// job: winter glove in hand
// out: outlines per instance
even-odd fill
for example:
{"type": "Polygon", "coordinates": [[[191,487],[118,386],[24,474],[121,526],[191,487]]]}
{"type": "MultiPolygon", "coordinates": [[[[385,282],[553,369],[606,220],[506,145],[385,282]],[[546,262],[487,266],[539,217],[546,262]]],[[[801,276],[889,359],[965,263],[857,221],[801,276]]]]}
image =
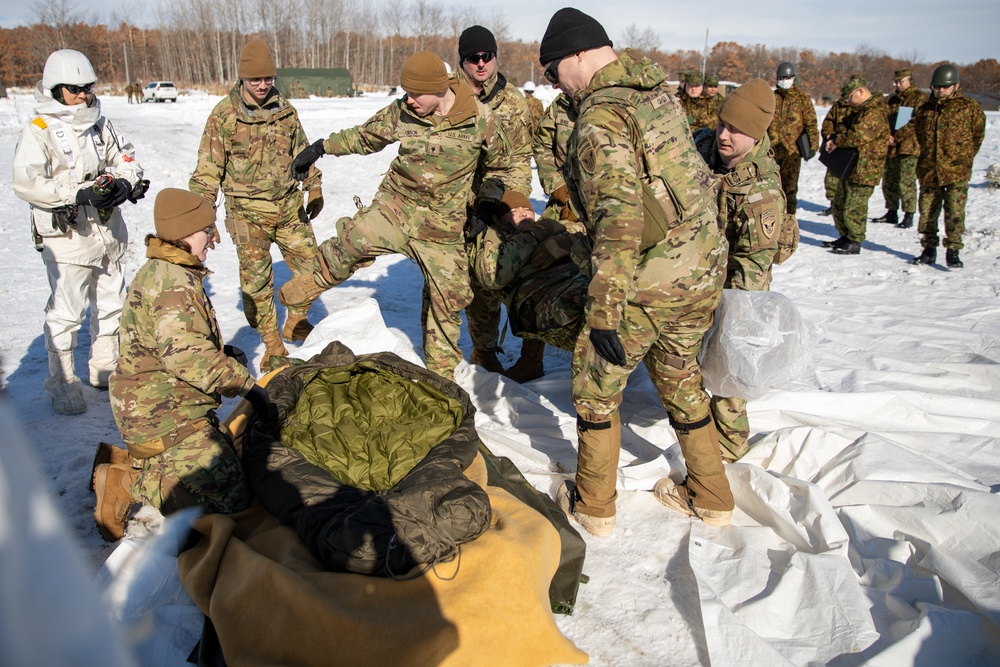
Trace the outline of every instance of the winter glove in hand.
{"type": "Polygon", "coordinates": [[[468,233],[469,240],[474,239],[480,234],[486,231],[487,227],[493,222],[499,203],[497,201],[484,199],[478,204],[475,215],[472,220],[468,233]]]}
{"type": "Polygon", "coordinates": [[[596,352],[610,363],[620,366],[626,366],[626,356],[618,335],[617,330],[610,330],[592,329],[589,336],[591,342],[594,346],[596,352]]]}
{"type": "Polygon", "coordinates": [[[258,385],[254,385],[244,397],[251,404],[256,415],[261,421],[272,423],[278,421],[278,411],[276,406],[270,399],[265,389],[258,385]]]}
{"type": "Polygon", "coordinates": [[[76,203],[79,205],[90,205],[98,209],[110,209],[118,206],[126,201],[132,190],[132,186],[126,179],[114,179],[108,193],[104,194],[99,194],[90,186],[79,189],[76,196],[76,203]]]}
{"type": "Polygon", "coordinates": [[[234,359],[244,367],[248,367],[248,358],[243,350],[233,345],[224,345],[223,350],[225,355],[234,359]]]}
{"type": "Polygon", "coordinates": [[[305,210],[308,218],[311,221],[315,219],[323,209],[324,201],[322,194],[318,193],[314,194],[310,192],[309,195],[309,199],[305,210]]]}
{"type": "Polygon", "coordinates": [[[308,177],[309,170],[316,161],[325,154],[324,140],[318,140],[305,148],[294,158],[292,166],[294,176],[296,180],[303,181],[308,177]]]}
{"type": "Polygon", "coordinates": [[[132,189],[127,198],[131,203],[136,204],[139,199],[143,199],[150,186],[150,181],[147,179],[141,179],[132,189]]]}

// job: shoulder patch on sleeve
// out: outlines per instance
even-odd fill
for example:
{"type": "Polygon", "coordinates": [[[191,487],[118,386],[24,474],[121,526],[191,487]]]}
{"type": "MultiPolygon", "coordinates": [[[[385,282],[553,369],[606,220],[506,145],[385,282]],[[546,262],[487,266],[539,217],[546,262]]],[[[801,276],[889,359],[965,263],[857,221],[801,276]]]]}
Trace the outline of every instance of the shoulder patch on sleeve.
{"type": "Polygon", "coordinates": [[[36,117],[31,123],[43,130],[47,129],[47,125],[44,120],[40,117],[36,117]]]}

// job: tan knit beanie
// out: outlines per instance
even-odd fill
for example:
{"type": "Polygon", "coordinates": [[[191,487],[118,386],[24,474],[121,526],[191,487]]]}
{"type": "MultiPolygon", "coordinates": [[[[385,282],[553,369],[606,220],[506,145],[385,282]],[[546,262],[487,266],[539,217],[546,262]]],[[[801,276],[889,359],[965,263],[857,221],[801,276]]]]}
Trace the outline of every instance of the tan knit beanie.
{"type": "Polygon", "coordinates": [[[726,98],[719,113],[719,119],[759,141],[765,134],[774,114],[775,102],[775,96],[769,84],[761,79],[755,79],[742,85],[726,98]]]}
{"type": "Polygon", "coordinates": [[[245,45],[241,51],[238,68],[238,75],[241,79],[246,78],[264,78],[276,76],[276,66],[270,50],[264,41],[260,39],[254,39],[245,45]]]}
{"type": "Polygon", "coordinates": [[[521,208],[533,209],[529,198],[520,192],[513,190],[507,190],[504,194],[502,198],[496,214],[498,216],[502,216],[514,209],[521,208]]]}
{"type": "Polygon", "coordinates": [[[157,238],[166,241],[175,241],[215,224],[216,212],[212,203],[206,198],[187,190],[175,188],[165,188],[157,194],[154,204],[154,225],[157,238]]]}
{"type": "Polygon", "coordinates": [[[401,87],[408,93],[412,95],[434,94],[435,95],[444,93],[449,87],[448,75],[443,60],[435,54],[429,51],[419,51],[407,58],[403,65],[400,78],[401,87]]]}

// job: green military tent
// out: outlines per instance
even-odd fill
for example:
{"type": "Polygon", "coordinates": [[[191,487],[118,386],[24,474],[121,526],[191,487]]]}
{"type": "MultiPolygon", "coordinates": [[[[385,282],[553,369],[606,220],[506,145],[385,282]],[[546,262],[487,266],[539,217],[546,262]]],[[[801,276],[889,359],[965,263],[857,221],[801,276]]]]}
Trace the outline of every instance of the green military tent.
{"type": "Polygon", "coordinates": [[[324,96],[348,96],[354,94],[350,72],[344,68],[279,68],[275,71],[277,76],[275,84],[281,95],[287,98],[299,98],[311,95],[324,96]]]}

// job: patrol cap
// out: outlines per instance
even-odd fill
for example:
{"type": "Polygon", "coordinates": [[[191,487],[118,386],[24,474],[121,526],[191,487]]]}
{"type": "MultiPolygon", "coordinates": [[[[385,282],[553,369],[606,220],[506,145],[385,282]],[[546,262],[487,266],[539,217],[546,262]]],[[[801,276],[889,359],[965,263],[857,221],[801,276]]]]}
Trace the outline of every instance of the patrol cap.
{"type": "Polygon", "coordinates": [[[762,79],[754,79],[742,85],[726,98],[719,113],[719,119],[741,132],[750,136],[758,141],[762,139],[774,115],[775,97],[770,85],[762,79]]]}
{"type": "Polygon", "coordinates": [[[860,75],[852,75],[848,81],[843,86],[841,90],[841,98],[843,102],[847,102],[850,95],[857,90],[863,87],[867,88],[868,86],[866,79],[860,75]]]}
{"type": "Polygon", "coordinates": [[[400,77],[401,86],[408,93],[412,95],[421,95],[428,94],[439,95],[445,92],[449,86],[448,74],[442,59],[431,51],[418,51],[407,58],[403,65],[400,77]]]}
{"type": "Polygon", "coordinates": [[[702,85],[704,81],[702,74],[698,71],[690,71],[684,74],[684,82],[689,85],[702,85]]]}
{"type": "Polygon", "coordinates": [[[567,7],[559,10],[551,17],[541,42],[539,60],[543,67],[554,61],[580,52],[605,46],[614,46],[602,25],[592,17],[575,8],[567,7]]]}
{"type": "Polygon", "coordinates": [[[713,87],[717,87],[719,84],[719,80],[717,76],[711,75],[706,75],[704,81],[705,86],[713,87]]]}
{"type": "Polygon", "coordinates": [[[154,225],[157,238],[166,241],[176,241],[215,224],[216,218],[216,211],[212,202],[202,196],[183,189],[173,188],[165,188],[157,194],[154,204],[154,225]]]}
{"type": "Polygon", "coordinates": [[[238,76],[242,79],[276,77],[276,68],[274,60],[266,43],[260,39],[254,39],[247,43],[240,52],[238,68],[238,76]]]}
{"type": "Polygon", "coordinates": [[[903,68],[895,71],[894,76],[894,82],[907,77],[912,77],[912,70],[909,68],[903,68]]]}

